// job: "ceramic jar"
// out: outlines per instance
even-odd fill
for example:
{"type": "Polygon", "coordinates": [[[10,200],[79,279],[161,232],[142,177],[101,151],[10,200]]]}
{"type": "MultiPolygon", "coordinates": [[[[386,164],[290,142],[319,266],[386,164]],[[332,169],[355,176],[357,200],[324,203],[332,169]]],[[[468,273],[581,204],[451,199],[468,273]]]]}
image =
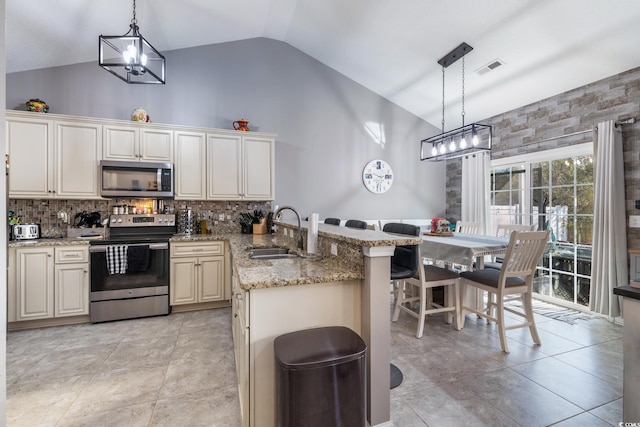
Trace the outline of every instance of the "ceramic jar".
{"type": "Polygon", "coordinates": [[[143,122],[149,122],[150,118],[146,111],[146,110],[141,107],[134,109],[131,118],[132,121],[143,122]]]}

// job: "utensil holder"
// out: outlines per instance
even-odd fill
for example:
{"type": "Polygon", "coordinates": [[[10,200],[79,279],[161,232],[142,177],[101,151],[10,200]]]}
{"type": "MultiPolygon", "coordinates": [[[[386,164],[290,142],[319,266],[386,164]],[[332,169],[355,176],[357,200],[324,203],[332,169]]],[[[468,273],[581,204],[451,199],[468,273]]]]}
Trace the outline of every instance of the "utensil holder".
{"type": "Polygon", "coordinates": [[[253,224],[252,227],[253,234],[267,234],[267,228],[266,219],[262,218],[258,224],[253,224]]]}

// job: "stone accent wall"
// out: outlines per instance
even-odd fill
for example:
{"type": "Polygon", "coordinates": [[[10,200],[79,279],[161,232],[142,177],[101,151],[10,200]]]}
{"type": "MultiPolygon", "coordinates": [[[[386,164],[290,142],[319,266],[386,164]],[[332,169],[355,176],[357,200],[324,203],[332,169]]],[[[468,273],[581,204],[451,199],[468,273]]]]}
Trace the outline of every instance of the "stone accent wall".
{"type": "MultiPolygon", "coordinates": [[[[563,136],[593,129],[599,122],[612,119],[617,120],[633,117],[640,121],[640,67],[628,71],[493,117],[478,122],[493,125],[493,141],[492,158],[497,159],[593,141],[593,132],[587,132],[567,137],[563,136]]],[[[626,215],[640,215],[640,210],[635,209],[635,200],[640,200],[640,122],[622,125],[623,146],[625,169],[626,205],[626,215]]],[[[447,218],[451,221],[460,219],[461,207],[461,159],[454,159],[447,162],[447,218]]],[[[631,229],[627,228],[628,248],[640,248],[640,229],[631,229]]]]}
{"type": "MultiPolygon", "coordinates": [[[[7,211],[13,212],[20,217],[20,223],[25,224],[31,223],[40,224],[42,237],[67,237],[67,227],[73,225],[76,214],[83,212],[100,212],[102,220],[108,218],[113,206],[125,205],[140,207],[151,207],[153,200],[149,199],[120,199],[98,200],[10,199],[8,202],[7,211]],[[58,217],[58,212],[65,212],[69,218],[68,224],[58,217]]],[[[266,213],[271,210],[271,201],[188,201],[166,200],[165,205],[169,213],[176,213],[183,208],[191,208],[195,217],[214,221],[214,232],[240,232],[240,213],[261,210],[266,213]],[[222,221],[219,220],[221,213],[226,218],[222,221]]]]}

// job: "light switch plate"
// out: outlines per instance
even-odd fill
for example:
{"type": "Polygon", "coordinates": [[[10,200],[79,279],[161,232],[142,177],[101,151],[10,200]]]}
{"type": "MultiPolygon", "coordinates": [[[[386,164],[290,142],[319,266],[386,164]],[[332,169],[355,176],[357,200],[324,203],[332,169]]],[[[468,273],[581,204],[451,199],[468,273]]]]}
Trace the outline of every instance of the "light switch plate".
{"type": "Polygon", "coordinates": [[[640,215],[630,215],[629,218],[629,227],[632,228],[640,228],[640,215]]]}

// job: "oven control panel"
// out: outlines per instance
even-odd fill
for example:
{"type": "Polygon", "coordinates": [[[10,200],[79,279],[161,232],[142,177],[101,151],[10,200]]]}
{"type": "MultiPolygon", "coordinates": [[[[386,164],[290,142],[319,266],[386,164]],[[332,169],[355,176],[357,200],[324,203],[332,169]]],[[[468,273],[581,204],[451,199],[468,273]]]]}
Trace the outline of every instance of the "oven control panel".
{"type": "Polygon", "coordinates": [[[109,218],[109,227],[139,227],[168,226],[175,226],[175,214],[112,214],[109,218]]]}

